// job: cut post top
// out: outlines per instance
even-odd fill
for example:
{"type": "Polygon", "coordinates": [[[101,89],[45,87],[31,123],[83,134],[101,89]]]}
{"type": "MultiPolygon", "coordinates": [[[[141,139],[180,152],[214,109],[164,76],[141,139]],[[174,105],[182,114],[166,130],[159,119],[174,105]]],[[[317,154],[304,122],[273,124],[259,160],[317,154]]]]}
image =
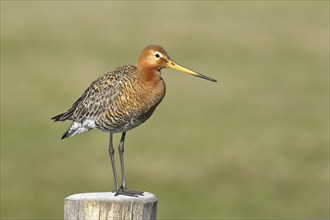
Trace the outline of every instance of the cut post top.
{"type": "Polygon", "coordinates": [[[93,192],[89,193],[80,193],[72,195],[69,196],[64,199],[67,200],[81,200],[79,201],[86,200],[104,201],[115,202],[145,202],[143,203],[153,202],[157,201],[157,200],[156,196],[152,193],[148,192],[143,192],[143,196],[133,197],[128,196],[120,195],[115,196],[115,192],[93,192]]]}

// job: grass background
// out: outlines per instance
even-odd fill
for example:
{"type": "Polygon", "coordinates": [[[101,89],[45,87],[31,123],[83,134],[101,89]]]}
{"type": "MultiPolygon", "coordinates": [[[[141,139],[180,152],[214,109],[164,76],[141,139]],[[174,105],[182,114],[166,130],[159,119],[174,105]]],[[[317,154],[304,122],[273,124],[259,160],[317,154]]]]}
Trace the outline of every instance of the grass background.
{"type": "MultiPolygon", "coordinates": [[[[167,84],[167,95],[150,120],[141,126],[128,133],[125,153],[128,188],[153,192],[159,199],[158,218],[329,218],[329,1],[191,1],[184,2],[48,1],[1,1],[1,218],[38,218],[43,219],[63,217],[63,199],[72,194],[83,192],[111,191],[113,187],[112,173],[107,151],[108,134],[98,131],[92,131],[61,142],[60,138],[70,124],[51,123],[51,117],[68,109],[94,79],[118,66],[135,63],[142,49],[149,44],[156,43],[165,47],[173,60],[189,68],[218,79],[216,84],[171,70],[162,70],[163,76],[167,84]]],[[[116,143],[120,140],[116,134],[116,143]]]]}

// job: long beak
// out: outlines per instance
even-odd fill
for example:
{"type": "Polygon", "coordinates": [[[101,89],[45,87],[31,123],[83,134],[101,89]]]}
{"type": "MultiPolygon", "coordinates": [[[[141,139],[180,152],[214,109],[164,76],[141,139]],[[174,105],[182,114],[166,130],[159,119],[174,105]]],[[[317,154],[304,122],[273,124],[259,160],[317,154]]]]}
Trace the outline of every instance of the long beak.
{"type": "Polygon", "coordinates": [[[187,73],[192,75],[198,77],[214,82],[216,82],[218,81],[212,78],[196,72],[179,65],[171,60],[168,60],[166,67],[178,70],[179,71],[187,73]]]}

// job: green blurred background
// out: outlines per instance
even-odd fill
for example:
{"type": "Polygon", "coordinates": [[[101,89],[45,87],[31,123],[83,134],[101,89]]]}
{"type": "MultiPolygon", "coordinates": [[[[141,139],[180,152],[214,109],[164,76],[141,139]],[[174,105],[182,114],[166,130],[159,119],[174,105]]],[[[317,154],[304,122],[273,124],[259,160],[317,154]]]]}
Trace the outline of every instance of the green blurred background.
{"type": "MultiPolygon", "coordinates": [[[[96,130],[62,141],[60,137],[71,123],[52,123],[51,117],[68,109],[96,77],[125,64],[135,64],[142,49],[149,44],[156,43],[162,45],[176,62],[219,80],[216,84],[172,70],[163,70],[162,74],[167,84],[167,95],[149,121],[128,133],[125,153],[128,188],[153,192],[159,199],[158,218],[268,218],[329,217],[329,1],[234,1],[173,2],[53,1],[1,1],[1,218],[63,218],[63,198],[75,193],[112,191],[113,181],[107,149],[108,134],[96,130]]],[[[120,136],[116,135],[116,144],[120,136]]]]}

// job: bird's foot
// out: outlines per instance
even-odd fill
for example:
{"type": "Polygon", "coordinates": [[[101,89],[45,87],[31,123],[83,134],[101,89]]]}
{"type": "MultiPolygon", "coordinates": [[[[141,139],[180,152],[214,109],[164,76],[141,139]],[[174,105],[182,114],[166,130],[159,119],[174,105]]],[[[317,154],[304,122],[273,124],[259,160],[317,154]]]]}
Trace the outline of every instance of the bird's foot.
{"type": "Polygon", "coordinates": [[[143,192],[135,191],[128,190],[126,187],[121,186],[118,190],[115,190],[115,196],[120,195],[122,195],[134,197],[143,196],[143,192]]]}

